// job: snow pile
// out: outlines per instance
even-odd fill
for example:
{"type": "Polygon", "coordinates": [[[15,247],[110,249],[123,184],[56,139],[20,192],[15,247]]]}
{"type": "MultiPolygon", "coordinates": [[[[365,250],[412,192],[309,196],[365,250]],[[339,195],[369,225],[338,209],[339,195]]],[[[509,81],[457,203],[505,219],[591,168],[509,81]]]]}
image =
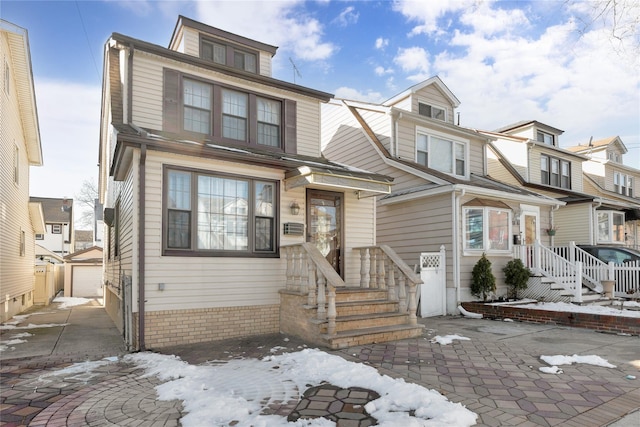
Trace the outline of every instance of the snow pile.
{"type": "Polygon", "coordinates": [[[593,355],[581,356],[575,354],[572,356],[565,356],[561,355],[551,356],[540,356],[541,359],[550,365],[570,365],[576,363],[588,364],[610,368],[615,368],[616,366],[611,364],[606,360],[598,356],[593,355]]]}
{"type": "Polygon", "coordinates": [[[79,297],[56,297],[52,302],[62,303],[57,308],[62,309],[70,308],[74,306],[82,305],[92,301],[91,299],[79,297]]]}
{"type": "MultiPolygon", "coordinates": [[[[596,305],[588,306],[580,306],[573,304],[561,302],[552,302],[550,303],[544,303],[530,304],[516,305],[513,307],[528,309],[532,309],[552,311],[566,312],[587,313],[603,315],[608,315],[628,317],[635,317],[640,318],[640,310],[629,310],[611,307],[612,306],[600,306],[596,305]]],[[[626,301],[622,307],[629,307],[633,305],[626,301]]]]}
{"type": "Polygon", "coordinates": [[[432,343],[439,343],[440,345],[444,345],[451,344],[455,338],[456,341],[457,340],[470,340],[469,338],[458,335],[447,335],[445,336],[437,336],[433,337],[430,341],[432,343]]]}
{"type": "Polygon", "coordinates": [[[475,424],[477,415],[459,404],[453,403],[437,392],[403,380],[380,375],[375,368],[359,363],[349,362],[338,356],[331,355],[316,349],[307,349],[297,352],[257,359],[235,360],[218,366],[190,365],[176,357],[149,353],[126,355],[125,361],[132,362],[145,369],[145,376],[154,375],[167,382],[156,387],[160,400],[181,399],[187,414],[181,420],[182,426],[225,425],[235,421],[236,426],[323,426],[335,424],[324,419],[300,420],[295,423],[288,423],[285,417],[274,415],[260,415],[261,410],[271,402],[297,400],[306,389],[326,382],[342,388],[361,387],[374,390],[380,394],[380,398],[368,403],[365,408],[372,416],[378,419],[380,426],[398,426],[415,427],[428,425],[449,426],[470,426],[475,424]],[[413,409],[415,416],[408,414],[413,409]]]}

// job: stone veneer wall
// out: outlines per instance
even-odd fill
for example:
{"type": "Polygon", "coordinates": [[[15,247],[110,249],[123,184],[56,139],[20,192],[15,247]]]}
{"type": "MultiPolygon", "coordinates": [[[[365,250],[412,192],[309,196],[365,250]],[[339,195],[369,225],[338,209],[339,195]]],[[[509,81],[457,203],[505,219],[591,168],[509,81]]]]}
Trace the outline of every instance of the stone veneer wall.
{"type": "MultiPolygon", "coordinates": [[[[279,332],[279,305],[268,305],[264,306],[250,306],[181,310],[154,311],[145,313],[145,349],[150,349],[187,344],[274,333],[279,332]]],[[[137,325],[139,315],[135,312],[133,324],[137,325]]],[[[137,341],[137,326],[134,332],[136,343],[137,341]]]]}
{"type": "Polygon", "coordinates": [[[476,302],[463,302],[462,305],[464,309],[470,312],[482,314],[485,317],[491,319],[497,319],[507,318],[520,321],[585,328],[603,332],[620,333],[625,333],[635,335],[640,335],[640,320],[636,317],[628,317],[605,315],[589,313],[564,312],[534,309],[519,308],[503,305],[493,305],[476,302]]]}
{"type": "Polygon", "coordinates": [[[326,342],[323,341],[320,335],[320,322],[316,322],[312,318],[316,313],[315,308],[305,308],[308,295],[286,290],[279,290],[281,302],[280,307],[280,329],[282,333],[292,335],[300,338],[310,343],[318,345],[326,346],[326,342]]]}

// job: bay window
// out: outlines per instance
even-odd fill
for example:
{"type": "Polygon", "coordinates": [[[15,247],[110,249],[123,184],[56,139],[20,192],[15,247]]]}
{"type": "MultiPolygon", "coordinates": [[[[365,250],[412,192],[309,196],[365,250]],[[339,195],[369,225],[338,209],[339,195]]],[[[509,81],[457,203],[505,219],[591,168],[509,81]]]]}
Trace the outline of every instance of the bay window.
{"type": "Polygon", "coordinates": [[[625,235],[624,229],[625,227],[624,214],[620,212],[610,211],[597,211],[597,217],[598,243],[623,243],[625,235]]]}
{"type": "Polygon", "coordinates": [[[510,248],[509,243],[511,216],[510,210],[491,207],[473,207],[464,209],[464,246],[465,250],[473,251],[496,252],[508,252],[510,248]]]}
{"type": "Polygon", "coordinates": [[[417,134],[416,155],[416,161],[423,165],[448,174],[461,177],[467,177],[467,144],[463,142],[455,141],[419,131],[417,134]]]}
{"type": "Polygon", "coordinates": [[[212,174],[201,171],[195,171],[166,168],[165,173],[165,204],[166,225],[164,235],[164,255],[226,256],[276,256],[276,214],[277,186],[276,182],[238,176],[212,174]]]}

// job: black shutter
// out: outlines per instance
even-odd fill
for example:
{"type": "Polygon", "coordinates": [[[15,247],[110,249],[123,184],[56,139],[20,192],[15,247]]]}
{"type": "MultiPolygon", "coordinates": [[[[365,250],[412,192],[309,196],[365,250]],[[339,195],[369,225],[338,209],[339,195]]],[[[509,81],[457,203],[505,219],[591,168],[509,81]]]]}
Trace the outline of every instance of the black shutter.
{"type": "Polygon", "coordinates": [[[163,130],[167,132],[178,133],[180,130],[180,73],[175,70],[164,68],[164,75],[163,102],[163,130]]]}
{"type": "Polygon", "coordinates": [[[291,100],[285,100],[284,105],[284,118],[285,116],[284,125],[284,150],[286,153],[297,154],[297,121],[296,102],[291,100]]]}

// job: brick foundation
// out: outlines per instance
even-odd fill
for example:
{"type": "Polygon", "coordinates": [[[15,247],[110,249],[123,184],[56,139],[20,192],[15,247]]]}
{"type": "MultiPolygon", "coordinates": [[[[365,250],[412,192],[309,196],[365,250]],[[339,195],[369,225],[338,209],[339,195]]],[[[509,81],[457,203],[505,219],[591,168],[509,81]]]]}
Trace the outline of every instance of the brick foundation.
{"type": "Polygon", "coordinates": [[[464,309],[470,312],[482,314],[485,317],[491,319],[498,319],[507,318],[520,321],[547,324],[551,324],[591,329],[602,332],[621,333],[625,333],[633,335],[640,335],[640,319],[636,317],[627,317],[585,313],[550,311],[546,310],[518,308],[504,305],[491,305],[478,302],[463,302],[462,305],[464,309]]]}
{"type": "MultiPolygon", "coordinates": [[[[275,333],[279,332],[279,305],[269,305],[265,306],[249,306],[183,310],[174,310],[145,312],[145,349],[152,349],[170,346],[212,341],[249,336],[275,333]]],[[[134,326],[138,320],[137,312],[134,316],[134,326]]]]}

